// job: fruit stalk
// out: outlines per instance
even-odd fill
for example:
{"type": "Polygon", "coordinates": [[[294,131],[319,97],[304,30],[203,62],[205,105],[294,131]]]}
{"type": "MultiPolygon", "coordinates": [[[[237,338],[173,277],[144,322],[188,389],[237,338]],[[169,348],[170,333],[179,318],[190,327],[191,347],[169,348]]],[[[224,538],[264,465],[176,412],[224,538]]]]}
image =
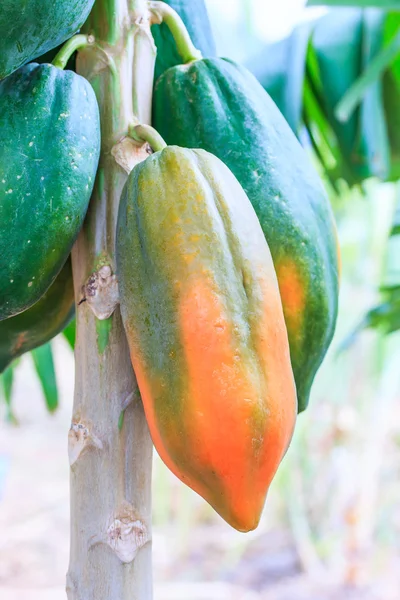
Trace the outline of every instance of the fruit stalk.
{"type": "Polygon", "coordinates": [[[143,143],[147,142],[151,148],[155,152],[160,151],[168,145],[166,143],[160,135],[155,129],[148,125],[144,125],[140,124],[129,128],[129,134],[131,138],[138,141],[143,143]]]}
{"type": "Polygon", "coordinates": [[[202,58],[202,54],[194,45],[187,29],[184,23],[179,15],[172,7],[165,3],[160,1],[149,1],[149,7],[152,14],[152,23],[165,23],[169,29],[174,39],[179,54],[185,64],[202,58]]]}
{"type": "Polygon", "coordinates": [[[87,46],[91,41],[87,35],[81,34],[77,34],[68,40],[62,47],[55,57],[52,62],[53,65],[61,69],[65,69],[68,62],[74,52],[78,50],[87,46]]]}
{"type": "Polygon", "coordinates": [[[150,123],[155,51],[150,31],[150,13],[144,0],[97,0],[83,32],[94,38],[94,43],[80,51],[77,62],[77,71],[89,80],[95,91],[99,103],[102,128],[102,149],[96,182],[87,217],[73,252],[73,269],[77,309],[76,386],[72,422],[69,434],[69,457],[71,468],[71,543],[70,564],[67,580],[67,593],[69,600],[148,600],[152,599],[151,562],[151,475],[152,447],[130,359],[119,310],[114,256],[116,221],[120,196],[130,169],[147,156],[148,146],[140,146],[126,135],[132,123],[150,123]]]}

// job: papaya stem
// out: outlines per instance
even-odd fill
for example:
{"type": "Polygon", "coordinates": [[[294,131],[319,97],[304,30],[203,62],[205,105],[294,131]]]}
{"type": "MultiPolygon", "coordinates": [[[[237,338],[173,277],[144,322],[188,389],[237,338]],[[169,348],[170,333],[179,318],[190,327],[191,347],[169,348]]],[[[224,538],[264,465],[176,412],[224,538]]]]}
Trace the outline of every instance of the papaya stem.
{"type": "Polygon", "coordinates": [[[161,151],[168,146],[160,134],[152,127],[144,124],[139,125],[134,125],[129,127],[128,132],[130,137],[135,140],[139,142],[148,143],[155,152],[161,151]]]}
{"type": "Polygon", "coordinates": [[[95,42],[94,37],[91,35],[78,34],[69,39],[62,47],[55,57],[52,62],[53,66],[54,66],[62,70],[65,68],[69,60],[76,50],[89,46],[95,42]]]}
{"type": "MultiPolygon", "coordinates": [[[[152,600],[151,554],[151,490],[152,444],[129,355],[129,351],[118,305],[104,327],[100,325],[88,300],[96,298],[86,293],[87,299],[77,310],[76,367],[75,399],[69,438],[71,473],[71,548],[67,587],[68,600],[152,600]],[[124,423],[120,422],[124,410],[124,423]]],[[[76,299],[79,303],[90,274],[98,274],[98,299],[107,278],[112,288],[115,265],[116,223],[121,195],[129,173],[116,159],[115,148],[126,134],[131,123],[150,123],[151,119],[155,51],[150,28],[150,15],[146,0],[96,0],[83,31],[96,41],[78,53],[76,70],[90,82],[97,97],[100,115],[102,147],[98,171],[88,214],[73,251],[73,270],[76,299]]],[[[125,139],[131,147],[130,165],[136,164],[148,157],[147,149],[125,139]]]]}
{"type": "Polygon", "coordinates": [[[185,64],[198,60],[202,58],[202,53],[194,45],[187,29],[183,21],[177,12],[172,7],[165,3],[160,1],[149,1],[149,9],[152,15],[152,24],[158,24],[165,23],[169,29],[173,37],[177,47],[178,52],[185,64]]]}

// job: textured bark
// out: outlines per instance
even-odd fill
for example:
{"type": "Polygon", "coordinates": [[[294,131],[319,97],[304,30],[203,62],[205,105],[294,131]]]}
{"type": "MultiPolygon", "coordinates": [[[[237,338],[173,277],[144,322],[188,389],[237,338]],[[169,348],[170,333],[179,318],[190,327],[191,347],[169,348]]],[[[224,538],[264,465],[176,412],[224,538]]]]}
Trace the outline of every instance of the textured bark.
{"type": "Polygon", "coordinates": [[[91,82],[98,98],[102,124],[102,150],[98,174],[86,222],[73,252],[74,281],[77,305],[84,297],[88,300],[77,307],[76,380],[75,399],[69,441],[69,455],[71,467],[71,545],[70,564],[67,580],[68,600],[152,600],[151,561],[151,472],[152,446],[129,357],[129,353],[118,306],[114,309],[117,297],[114,256],[116,220],[120,195],[129,170],[133,165],[146,157],[148,148],[136,146],[124,137],[131,122],[150,123],[155,50],[150,31],[147,4],[142,0],[98,0],[85,27],[85,32],[93,36],[96,41],[78,55],[78,71],[91,82]]]}

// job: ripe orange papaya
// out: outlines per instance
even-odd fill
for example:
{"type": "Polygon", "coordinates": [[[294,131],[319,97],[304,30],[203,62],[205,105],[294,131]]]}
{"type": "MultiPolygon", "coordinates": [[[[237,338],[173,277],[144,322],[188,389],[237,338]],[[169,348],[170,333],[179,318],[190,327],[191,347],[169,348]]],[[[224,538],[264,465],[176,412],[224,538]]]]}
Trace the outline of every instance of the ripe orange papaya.
{"type": "Polygon", "coordinates": [[[297,402],[287,334],[277,280],[270,252],[254,210],[242,187],[231,172],[219,159],[205,151],[167,147],[134,168],[122,193],[117,230],[117,264],[122,315],[135,371],[153,441],[158,452],[166,464],[181,480],[207,500],[226,521],[240,531],[249,531],[257,526],[269,486],[291,440],[297,413],[297,402]]]}
{"type": "Polygon", "coordinates": [[[243,67],[225,59],[213,58],[195,61],[168,69],[156,82],[154,98],[154,126],[168,144],[203,149],[222,159],[240,182],[255,210],[272,254],[278,279],[289,338],[292,363],[297,390],[299,412],[306,409],[315,376],[333,339],[338,311],[338,248],[335,223],[329,202],[321,182],[306,154],[275,104],[254,77],[243,67]]]}

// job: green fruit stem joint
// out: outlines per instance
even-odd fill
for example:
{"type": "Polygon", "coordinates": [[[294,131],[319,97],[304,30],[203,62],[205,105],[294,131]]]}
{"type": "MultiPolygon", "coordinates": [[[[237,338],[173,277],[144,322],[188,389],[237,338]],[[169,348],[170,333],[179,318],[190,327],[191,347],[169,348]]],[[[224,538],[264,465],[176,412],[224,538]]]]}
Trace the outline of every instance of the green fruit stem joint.
{"type": "Polygon", "coordinates": [[[95,40],[94,36],[90,35],[79,34],[74,36],[65,43],[55,57],[52,62],[53,66],[64,70],[69,60],[74,53],[78,50],[86,47],[93,44],[95,40]]]}
{"type": "Polygon", "coordinates": [[[133,139],[139,142],[144,143],[148,143],[151,147],[154,152],[160,151],[167,147],[166,143],[162,137],[152,126],[146,125],[140,124],[142,125],[131,126],[129,129],[129,136],[133,139]]]}
{"type": "Polygon", "coordinates": [[[187,29],[179,14],[171,7],[166,3],[158,1],[151,1],[149,4],[149,9],[152,15],[152,24],[158,24],[165,23],[169,29],[173,37],[177,47],[177,49],[185,64],[198,60],[202,58],[202,54],[193,44],[187,29]]]}

